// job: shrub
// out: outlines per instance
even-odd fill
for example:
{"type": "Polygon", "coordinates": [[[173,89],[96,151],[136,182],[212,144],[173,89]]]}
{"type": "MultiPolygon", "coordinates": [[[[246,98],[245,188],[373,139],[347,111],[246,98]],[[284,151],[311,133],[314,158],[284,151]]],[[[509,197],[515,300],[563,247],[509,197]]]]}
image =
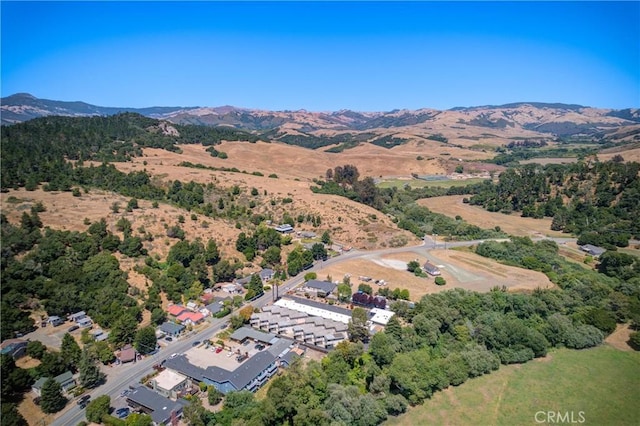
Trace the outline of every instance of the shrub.
{"type": "Polygon", "coordinates": [[[442,277],[439,276],[435,278],[435,284],[441,286],[446,284],[446,280],[442,277]]]}

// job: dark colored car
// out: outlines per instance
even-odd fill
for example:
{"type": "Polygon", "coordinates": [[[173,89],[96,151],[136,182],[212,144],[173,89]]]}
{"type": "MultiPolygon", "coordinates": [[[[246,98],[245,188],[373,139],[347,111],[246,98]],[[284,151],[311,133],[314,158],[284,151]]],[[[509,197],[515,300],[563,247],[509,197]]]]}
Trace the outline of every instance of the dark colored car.
{"type": "Polygon", "coordinates": [[[126,418],[130,413],[130,409],[127,407],[123,407],[125,408],[121,408],[115,411],[116,416],[120,419],[126,418]]]}
{"type": "Polygon", "coordinates": [[[72,326],[68,329],[68,331],[69,333],[79,329],[79,326],[78,325],[74,325],[72,326]]]}
{"type": "Polygon", "coordinates": [[[90,395],[84,395],[77,400],[77,406],[78,404],[81,408],[85,408],[89,401],[90,401],[91,397],[90,395]]]}
{"type": "Polygon", "coordinates": [[[199,345],[200,345],[201,342],[200,341],[196,341],[192,343],[192,346],[195,347],[199,345]]]}
{"type": "Polygon", "coordinates": [[[169,336],[168,336],[164,338],[164,340],[169,342],[173,341],[173,338],[169,336]]]}

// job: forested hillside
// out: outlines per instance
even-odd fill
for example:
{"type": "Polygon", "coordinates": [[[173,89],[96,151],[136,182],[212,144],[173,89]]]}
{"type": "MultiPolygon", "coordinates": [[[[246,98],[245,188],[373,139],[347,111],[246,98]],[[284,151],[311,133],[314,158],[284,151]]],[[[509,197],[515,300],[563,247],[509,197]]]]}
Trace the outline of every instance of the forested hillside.
{"type": "Polygon", "coordinates": [[[41,182],[51,182],[59,180],[62,175],[68,174],[71,167],[69,160],[84,161],[126,161],[132,157],[141,155],[143,147],[153,147],[175,151],[179,151],[178,143],[200,143],[204,145],[214,145],[223,141],[244,141],[255,142],[259,138],[246,132],[225,128],[217,128],[188,125],[176,125],[149,118],[133,113],[125,113],[106,117],[44,117],[1,128],[1,153],[3,165],[0,180],[2,189],[13,187],[34,186],[41,182]]]}
{"type": "Polygon", "coordinates": [[[578,235],[580,245],[589,243],[608,247],[619,246],[627,246],[630,238],[640,238],[640,175],[640,164],[633,162],[628,163],[615,161],[603,162],[583,161],[571,164],[542,166],[533,164],[508,169],[500,175],[497,183],[486,182],[478,188],[476,193],[467,200],[472,204],[480,205],[490,211],[519,212],[525,217],[553,217],[552,229],[578,235]]]}

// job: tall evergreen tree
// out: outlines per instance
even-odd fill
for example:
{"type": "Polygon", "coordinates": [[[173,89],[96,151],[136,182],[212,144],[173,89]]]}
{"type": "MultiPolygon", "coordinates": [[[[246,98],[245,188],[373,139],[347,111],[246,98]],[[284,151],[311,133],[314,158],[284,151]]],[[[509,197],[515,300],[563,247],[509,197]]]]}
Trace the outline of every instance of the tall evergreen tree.
{"type": "Polygon", "coordinates": [[[63,395],[61,385],[52,378],[48,378],[44,383],[41,390],[41,398],[40,407],[44,413],[55,413],[61,410],[67,404],[67,399],[63,395]]]}
{"type": "Polygon", "coordinates": [[[64,360],[68,367],[77,370],[78,366],[81,356],[82,352],[79,346],[73,337],[69,333],[65,333],[62,340],[61,347],[61,354],[64,360]]]}
{"type": "Polygon", "coordinates": [[[82,352],[79,364],[80,383],[87,388],[94,388],[103,382],[105,378],[104,372],[103,374],[97,365],[95,359],[90,354],[86,348],[82,352]]]}

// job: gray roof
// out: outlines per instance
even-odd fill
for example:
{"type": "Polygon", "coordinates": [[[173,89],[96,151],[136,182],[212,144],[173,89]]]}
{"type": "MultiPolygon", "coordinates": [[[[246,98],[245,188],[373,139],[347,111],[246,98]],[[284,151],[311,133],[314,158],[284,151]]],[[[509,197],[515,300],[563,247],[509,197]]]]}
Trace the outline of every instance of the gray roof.
{"type": "Polygon", "coordinates": [[[604,248],[596,246],[590,244],[586,244],[579,247],[584,251],[589,253],[590,254],[598,256],[603,254],[606,250],[604,248]]]}
{"type": "Polygon", "coordinates": [[[320,290],[326,293],[330,293],[335,289],[337,285],[331,282],[326,281],[314,280],[309,280],[305,285],[306,287],[315,289],[320,290]]]}
{"type": "Polygon", "coordinates": [[[304,298],[301,298],[287,295],[286,298],[290,299],[298,303],[317,308],[322,309],[336,313],[350,316],[352,315],[352,311],[348,309],[325,303],[318,302],[304,298]]]}
{"type": "Polygon", "coordinates": [[[127,400],[147,408],[152,411],[151,416],[154,422],[161,424],[167,424],[171,417],[171,413],[175,411],[178,412],[185,406],[189,404],[185,401],[173,401],[158,394],[143,386],[139,386],[132,391],[127,397],[127,400]]]}
{"type": "Polygon", "coordinates": [[[215,314],[221,311],[223,307],[224,306],[217,301],[216,302],[210,303],[210,304],[206,306],[206,309],[213,314],[215,314]]]}
{"type": "Polygon", "coordinates": [[[211,366],[204,369],[193,365],[188,362],[187,358],[183,355],[168,359],[164,362],[164,366],[187,376],[200,382],[205,378],[218,383],[230,382],[237,390],[243,389],[264,370],[275,361],[277,357],[268,351],[262,351],[248,359],[241,364],[233,371],[229,371],[216,366],[211,366]]]}
{"type": "MultiPolygon", "coordinates": [[[[67,371],[53,378],[58,383],[62,385],[67,382],[73,380],[73,374],[69,371],[67,371]]],[[[32,387],[36,389],[41,389],[44,384],[48,379],[48,377],[42,377],[36,381],[32,387]]]]}
{"type": "Polygon", "coordinates": [[[215,366],[207,368],[204,377],[219,383],[230,382],[237,390],[241,390],[251,383],[259,374],[275,361],[276,357],[268,351],[261,351],[245,361],[237,368],[234,371],[230,372],[219,367],[215,366]]]}
{"type": "Polygon", "coordinates": [[[273,355],[277,357],[281,355],[292,345],[293,341],[284,338],[280,338],[270,346],[267,350],[273,355]]]}
{"type": "Polygon", "coordinates": [[[262,269],[259,274],[261,278],[263,280],[272,278],[274,275],[274,270],[267,268],[263,269],[262,269]]]}
{"type": "Polygon", "coordinates": [[[199,382],[202,380],[205,370],[201,368],[190,363],[185,355],[180,355],[173,358],[170,358],[164,361],[163,366],[172,370],[176,371],[193,379],[199,382]]]}
{"type": "Polygon", "coordinates": [[[170,334],[174,334],[179,333],[183,330],[184,330],[185,326],[171,322],[165,322],[160,326],[160,330],[166,333],[170,334]]]}
{"type": "Polygon", "coordinates": [[[265,343],[270,343],[276,336],[275,334],[267,333],[250,328],[245,326],[240,328],[233,333],[230,338],[234,340],[241,341],[245,340],[246,338],[250,338],[265,343]]]}

